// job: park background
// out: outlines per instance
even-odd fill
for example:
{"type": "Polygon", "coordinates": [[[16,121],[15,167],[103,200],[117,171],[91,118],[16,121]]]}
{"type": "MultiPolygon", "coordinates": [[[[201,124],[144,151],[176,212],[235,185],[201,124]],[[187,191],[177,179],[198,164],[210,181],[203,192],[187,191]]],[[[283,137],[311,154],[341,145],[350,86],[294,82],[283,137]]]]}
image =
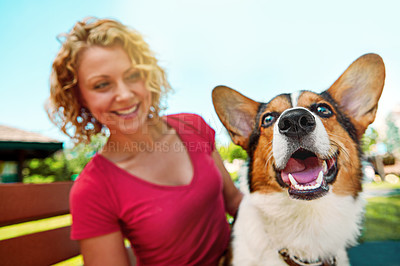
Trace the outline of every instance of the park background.
{"type": "MultiPolygon", "coordinates": [[[[91,145],[75,147],[49,120],[43,106],[49,95],[49,78],[52,62],[61,46],[56,36],[70,30],[75,22],[89,16],[117,19],[142,33],[167,73],[174,92],[168,97],[166,114],[188,112],[200,114],[216,131],[219,150],[234,178],[238,167],[246,156],[243,151],[231,144],[228,135],[215,114],[211,99],[211,90],[218,85],[227,85],[258,101],[268,101],[273,95],[301,90],[311,90],[320,92],[328,88],[355,59],[364,54],[372,52],[381,55],[386,65],[386,83],[381,99],[376,120],[367,133],[363,146],[366,154],[391,164],[399,158],[400,94],[400,35],[398,31],[400,24],[400,2],[393,0],[372,1],[368,0],[309,1],[227,0],[176,0],[56,1],[0,0],[0,24],[2,29],[0,47],[0,124],[46,136],[64,142],[64,150],[47,159],[26,161],[24,173],[24,182],[48,182],[75,178],[92,154],[100,147],[103,140],[97,137],[91,145]]],[[[392,165],[386,166],[387,173],[379,173],[376,166],[366,185],[367,191],[372,191],[368,199],[366,232],[360,241],[400,241],[400,205],[398,175],[400,170],[392,165]]],[[[371,170],[372,163],[365,166],[371,170]]]]}
{"type": "Polygon", "coordinates": [[[193,112],[202,115],[214,128],[221,141],[226,141],[223,128],[215,114],[211,100],[211,90],[218,85],[227,85],[240,91],[249,97],[261,101],[268,101],[272,95],[301,90],[312,90],[320,92],[328,88],[354,60],[363,54],[373,52],[381,55],[386,65],[387,78],[378,112],[377,124],[382,123],[388,113],[400,104],[400,34],[398,34],[400,2],[393,0],[372,1],[368,0],[307,1],[231,0],[134,0],[40,1],[18,0],[12,1],[0,0],[1,17],[0,70],[1,79],[0,94],[0,124],[35,132],[68,142],[68,138],[50,123],[43,107],[49,94],[49,77],[52,63],[60,47],[57,36],[70,30],[75,22],[89,16],[117,19],[142,33],[167,73],[174,92],[167,100],[168,108],[166,113],[193,112]]]}

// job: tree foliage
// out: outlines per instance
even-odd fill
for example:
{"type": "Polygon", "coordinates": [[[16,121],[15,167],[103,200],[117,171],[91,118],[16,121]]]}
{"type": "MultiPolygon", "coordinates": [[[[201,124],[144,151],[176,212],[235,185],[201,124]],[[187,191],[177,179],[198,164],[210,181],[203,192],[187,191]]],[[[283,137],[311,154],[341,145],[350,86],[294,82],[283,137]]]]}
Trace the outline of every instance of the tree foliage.
{"type": "Polygon", "coordinates": [[[361,147],[364,153],[368,155],[372,155],[376,149],[376,146],[379,141],[379,136],[378,131],[371,127],[369,127],[363,137],[361,143],[361,147]]]}
{"type": "Polygon", "coordinates": [[[224,161],[228,161],[231,162],[235,159],[239,159],[246,160],[247,158],[247,153],[244,149],[237,145],[231,142],[228,146],[220,146],[217,148],[219,153],[224,161]]]}
{"type": "Polygon", "coordinates": [[[99,135],[92,138],[91,144],[79,144],[74,147],[62,150],[45,159],[32,159],[26,162],[22,172],[24,182],[31,183],[37,183],[72,180],[77,175],[81,172],[84,167],[92,157],[103,145],[105,141],[104,137],[99,135]]]}
{"type": "Polygon", "coordinates": [[[386,137],[384,141],[385,145],[386,143],[387,152],[391,154],[399,154],[400,152],[400,138],[399,129],[396,124],[395,121],[394,117],[392,113],[391,113],[387,116],[386,120],[387,128],[386,137]]]}

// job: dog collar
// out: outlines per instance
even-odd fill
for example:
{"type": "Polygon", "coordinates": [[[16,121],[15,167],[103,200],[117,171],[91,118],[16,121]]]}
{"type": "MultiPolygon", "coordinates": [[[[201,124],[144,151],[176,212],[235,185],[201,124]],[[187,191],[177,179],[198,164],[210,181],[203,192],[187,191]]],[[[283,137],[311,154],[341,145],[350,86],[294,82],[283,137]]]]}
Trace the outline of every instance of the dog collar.
{"type": "Polygon", "coordinates": [[[282,259],[290,266],[335,266],[336,264],[336,258],[334,257],[328,259],[323,261],[320,259],[310,262],[306,260],[303,260],[293,255],[289,255],[288,249],[282,249],[278,251],[282,259]]]}

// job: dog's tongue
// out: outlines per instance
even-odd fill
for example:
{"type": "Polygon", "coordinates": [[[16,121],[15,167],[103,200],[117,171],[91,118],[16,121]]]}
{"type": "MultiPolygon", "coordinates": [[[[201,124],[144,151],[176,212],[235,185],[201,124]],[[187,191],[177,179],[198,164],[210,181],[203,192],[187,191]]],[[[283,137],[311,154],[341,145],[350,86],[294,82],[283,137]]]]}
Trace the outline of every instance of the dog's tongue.
{"type": "Polygon", "coordinates": [[[311,182],[317,179],[319,173],[322,169],[318,157],[310,157],[303,160],[302,159],[290,158],[285,168],[281,171],[281,176],[284,182],[290,183],[288,175],[291,174],[298,183],[302,184],[306,184],[311,182]]]}

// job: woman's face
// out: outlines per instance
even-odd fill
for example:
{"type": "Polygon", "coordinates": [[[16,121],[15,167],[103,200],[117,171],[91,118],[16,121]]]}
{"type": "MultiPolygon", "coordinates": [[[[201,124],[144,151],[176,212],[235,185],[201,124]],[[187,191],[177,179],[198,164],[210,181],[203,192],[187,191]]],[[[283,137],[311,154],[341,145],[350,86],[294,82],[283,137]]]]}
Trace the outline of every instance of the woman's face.
{"type": "Polygon", "coordinates": [[[111,47],[91,46],[80,55],[78,71],[78,81],[79,89],[83,104],[93,115],[98,121],[109,128],[111,135],[116,133],[131,134],[139,133],[138,132],[146,122],[151,104],[151,93],[146,87],[144,82],[141,78],[138,70],[134,68],[126,52],[120,46],[116,45],[111,47]]]}

